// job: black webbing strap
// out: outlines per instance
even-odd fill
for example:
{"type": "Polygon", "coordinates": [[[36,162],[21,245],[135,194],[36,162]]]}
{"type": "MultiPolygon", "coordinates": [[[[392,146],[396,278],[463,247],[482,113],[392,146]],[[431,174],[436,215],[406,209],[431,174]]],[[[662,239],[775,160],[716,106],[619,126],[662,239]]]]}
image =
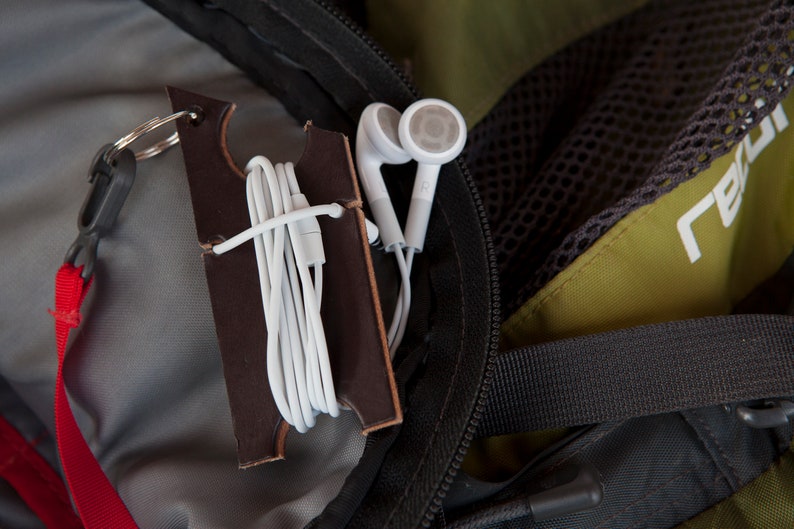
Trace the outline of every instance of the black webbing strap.
{"type": "Polygon", "coordinates": [[[781,315],[737,315],[704,318],[644,326],[559,341],[513,350],[498,356],[488,403],[477,433],[479,437],[596,423],[733,402],[794,395],[794,317],[781,315]]]}

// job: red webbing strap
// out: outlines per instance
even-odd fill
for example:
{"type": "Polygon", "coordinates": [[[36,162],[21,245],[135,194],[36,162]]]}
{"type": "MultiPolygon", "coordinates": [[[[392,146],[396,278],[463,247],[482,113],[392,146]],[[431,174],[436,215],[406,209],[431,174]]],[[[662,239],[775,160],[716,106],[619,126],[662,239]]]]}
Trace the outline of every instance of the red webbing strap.
{"type": "Polygon", "coordinates": [[[4,418],[0,416],[0,477],[7,481],[15,490],[19,496],[48,529],[82,529],[82,524],[73,509],[63,482],[60,477],[40,454],[34,449],[34,443],[30,443],[4,418]]]}
{"type": "Polygon", "coordinates": [[[55,319],[56,340],[58,355],[58,367],[55,392],[55,416],[57,444],[68,487],[83,523],[86,529],[132,529],[137,527],[123,502],[107,478],[88,446],[74,418],[64,386],[63,368],[69,332],[80,324],[81,315],[79,311],[92,282],[85,282],[81,276],[82,266],[78,268],[66,262],[59,270],[56,276],[55,297],[55,311],[50,311],[55,319]]]}

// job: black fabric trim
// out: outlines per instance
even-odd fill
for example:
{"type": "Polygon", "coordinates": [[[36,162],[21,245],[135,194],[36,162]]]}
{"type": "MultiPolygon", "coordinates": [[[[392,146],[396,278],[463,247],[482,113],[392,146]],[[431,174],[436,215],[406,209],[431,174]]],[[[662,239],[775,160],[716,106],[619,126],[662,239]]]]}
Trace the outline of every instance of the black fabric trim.
{"type": "Polygon", "coordinates": [[[477,435],[481,437],[618,420],[720,404],[790,395],[794,394],[794,317],[779,315],[736,315],[711,317],[644,326],[559,341],[518,349],[499,355],[489,401],[477,435]]]}

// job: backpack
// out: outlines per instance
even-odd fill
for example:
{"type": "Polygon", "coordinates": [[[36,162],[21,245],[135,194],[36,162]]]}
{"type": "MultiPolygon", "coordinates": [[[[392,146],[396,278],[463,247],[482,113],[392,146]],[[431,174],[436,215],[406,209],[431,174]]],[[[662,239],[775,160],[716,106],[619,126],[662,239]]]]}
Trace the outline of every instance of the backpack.
{"type": "MultiPolygon", "coordinates": [[[[359,114],[374,100],[405,110],[423,92],[457,103],[471,128],[462,159],[442,167],[424,251],[416,258],[410,321],[393,367],[403,422],[365,435],[354,413],[322,418],[307,434],[287,433],[285,459],[241,471],[213,317],[198,248],[184,162],[177,148],[138,164],[134,183],[109,233],[101,239],[91,287],[61,369],[77,425],[108,482],[139,527],[791,527],[792,521],[791,449],[794,380],[792,308],[794,238],[791,139],[794,8],[787,2],[636,2],[615,8],[574,1],[544,6],[455,6],[402,2],[360,4],[273,0],[254,2],[150,0],[67,6],[49,2],[5,6],[4,117],[4,246],[2,331],[9,350],[0,360],[6,486],[0,495],[0,525],[7,527],[112,527],[104,494],[79,501],[80,521],[62,482],[52,404],[59,365],[52,336],[53,274],[75,232],[74,220],[88,188],[80,182],[97,148],[149,117],[171,113],[163,87],[170,84],[239,104],[229,123],[227,143],[237,165],[262,152],[276,160],[299,160],[305,141],[304,122],[355,138],[359,114]]],[[[415,165],[383,167],[390,195],[402,219],[408,206],[415,165]]],[[[391,262],[371,251],[385,308],[396,295],[391,262]]]]}

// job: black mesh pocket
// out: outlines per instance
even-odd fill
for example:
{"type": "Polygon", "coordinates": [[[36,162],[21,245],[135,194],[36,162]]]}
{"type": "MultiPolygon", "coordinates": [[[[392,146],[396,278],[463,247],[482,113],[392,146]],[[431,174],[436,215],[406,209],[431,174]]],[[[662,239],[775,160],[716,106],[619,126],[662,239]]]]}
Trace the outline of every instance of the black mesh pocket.
{"type": "Polygon", "coordinates": [[[794,62],[794,5],[790,2],[745,2],[709,0],[700,2],[655,2],[574,44],[544,62],[515,84],[483,121],[471,131],[467,159],[487,208],[497,251],[504,304],[508,315],[514,311],[627,213],[660,197],[708,166],[713,159],[729,151],[759,119],[768,114],[787,92],[794,62]]]}

